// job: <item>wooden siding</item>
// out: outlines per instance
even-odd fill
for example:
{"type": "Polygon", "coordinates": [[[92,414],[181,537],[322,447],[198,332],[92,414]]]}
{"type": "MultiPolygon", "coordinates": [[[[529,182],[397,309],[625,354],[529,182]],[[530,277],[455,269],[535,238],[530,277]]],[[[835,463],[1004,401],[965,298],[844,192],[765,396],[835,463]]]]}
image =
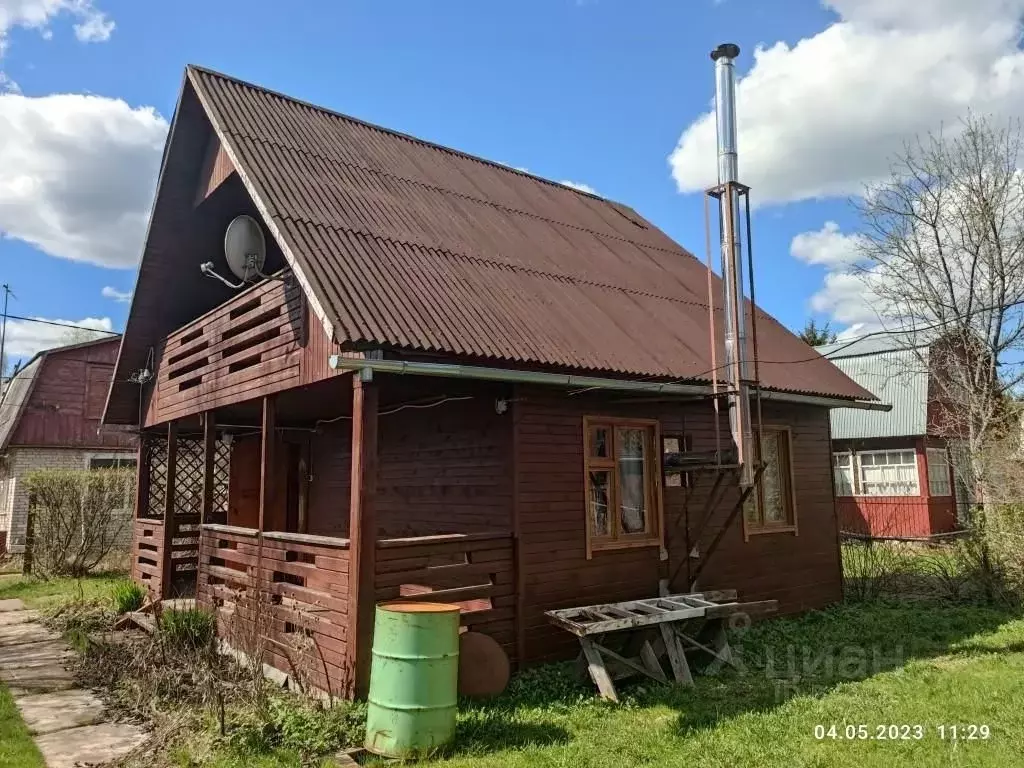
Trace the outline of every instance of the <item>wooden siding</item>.
{"type": "Polygon", "coordinates": [[[265,533],[260,540],[255,531],[227,526],[203,526],[200,548],[200,572],[197,594],[199,604],[216,612],[219,634],[235,649],[251,655],[261,653],[265,662],[290,675],[299,676],[302,683],[343,696],[348,692],[350,677],[345,660],[348,625],[347,607],[349,555],[347,540],[282,533],[265,533]]]}
{"type": "MultiPolygon", "coordinates": [[[[512,531],[511,420],[509,414],[497,415],[491,390],[482,389],[480,396],[468,401],[457,401],[426,409],[408,409],[380,417],[378,442],[377,515],[380,536],[412,536],[489,531],[512,531]]],[[[346,420],[327,425],[312,437],[312,479],[310,487],[309,532],[321,535],[348,536],[351,424],[346,420]]]]}
{"type": "MultiPolygon", "coordinates": [[[[922,538],[956,530],[958,526],[955,495],[931,497],[929,489],[926,448],[944,447],[944,441],[935,438],[910,437],[833,441],[833,451],[889,450],[910,449],[915,451],[920,494],[913,496],[837,496],[836,500],[840,529],[845,532],[882,537],[922,538]]],[[[955,492],[955,479],[950,469],[950,488],[955,492]]]]}
{"type": "Polygon", "coordinates": [[[155,390],[151,397],[147,425],[160,423],[232,403],[248,400],[295,386],[301,382],[300,365],[304,340],[304,309],[299,287],[296,283],[275,280],[262,283],[244,292],[170,335],[159,355],[155,390]]]}
{"type": "Polygon", "coordinates": [[[79,345],[63,350],[59,349],[46,352],[10,442],[11,446],[82,448],[132,450],[137,444],[133,434],[117,427],[100,427],[100,419],[118,351],[119,338],[112,338],[100,343],[79,345]]]}
{"type": "MultiPolygon", "coordinates": [[[[712,473],[693,474],[691,488],[667,487],[663,490],[668,561],[662,561],[659,546],[598,552],[587,560],[585,533],[586,518],[583,479],[583,415],[600,415],[658,419],[663,435],[690,435],[694,452],[715,449],[714,412],[709,402],[628,404],[613,396],[589,394],[577,396],[525,388],[515,394],[515,487],[519,516],[519,546],[521,554],[524,652],[527,662],[567,657],[579,651],[574,637],[550,625],[542,612],[555,608],[657,596],[660,578],[671,578],[670,589],[687,591],[693,567],[687,545],[707,548],[739,498],[734,476],[726,479],[730,487],[705,520],[700,519],[715,480],[712,473]]],[[[745,600],[778,599],[782,613],[823,606],[841,598],[837,531],[831,484],[831,461],[826,408],[765,406],[765,423],[783,424],[792,428],[795,487],[799,532],[751,535],[747,541],[738,515],[710,557],[698,583],[699,588],[737,589],[745,600]]],[[[721,414],[722,440],[729,439],[725,414],[721,414]]]]}
{"type": "Polygon", "coordinates": [[[381,540],[376,555],[375,598],[379,602],[400,598],[404,600],[433,600],[458,604],[461,609],[461,624],[470,630],[488,634],[503,646],[511,659],[515,660],[515,579],[512,536],[506,532],[381,540]]]}

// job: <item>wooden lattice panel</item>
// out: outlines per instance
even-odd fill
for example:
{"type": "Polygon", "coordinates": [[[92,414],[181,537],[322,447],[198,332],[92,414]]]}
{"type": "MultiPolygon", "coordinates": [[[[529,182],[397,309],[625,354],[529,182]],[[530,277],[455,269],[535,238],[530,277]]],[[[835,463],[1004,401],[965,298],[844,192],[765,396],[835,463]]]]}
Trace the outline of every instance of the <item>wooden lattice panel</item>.
{"type": "Polygon", "coordinates": [[[145,454],[148,465],[148,475],[147,494],[145,508],[140,511],[140,517],[163,518],[168,469],[167,464],[167,440],[149,437],[146,441],[145,454]]]}
{"type": "Polygon", "coordinates": [[[199,515],[202,508],[202,499],[204,466],[204,453],[202,441],[198,439],[179,438],[177,442],[177,450],[175,478],[175,502],[174,507],[176,515],[199,515]]]}
{"type": "Polygon", "coordinates": [[[216,442],[214,461],[214,477],[211,512],[210,517],[210,522],[226,522],[228,510],[231,450],[230,443],[226,440],[221,439],[216,442]]]}

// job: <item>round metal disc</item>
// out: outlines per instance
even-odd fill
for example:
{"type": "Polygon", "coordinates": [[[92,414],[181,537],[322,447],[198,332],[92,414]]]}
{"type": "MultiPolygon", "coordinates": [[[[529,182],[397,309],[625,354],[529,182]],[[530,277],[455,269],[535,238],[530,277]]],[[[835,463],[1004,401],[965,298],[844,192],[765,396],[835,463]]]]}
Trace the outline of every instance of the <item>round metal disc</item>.
{"type": "Polygon", "coordinates": [[[266,246],[262,227],[253,217],[246,215],[239,215],[230,222],[225,232],[224,246],[225,258],[229,267],[236,277],[242,280],[254,280],[257,276],[256,272],[262,271],[266,256],[266,246]]]}
{"type": "Polygon", "coordinates": [[[460,695],[472,698],[490,698],[498,695],[504,691],[510,679],[510,663],[507,655],[497,641],[485,634],[474,632],[465,632],[460,635],[458,690],[460,695]]]}

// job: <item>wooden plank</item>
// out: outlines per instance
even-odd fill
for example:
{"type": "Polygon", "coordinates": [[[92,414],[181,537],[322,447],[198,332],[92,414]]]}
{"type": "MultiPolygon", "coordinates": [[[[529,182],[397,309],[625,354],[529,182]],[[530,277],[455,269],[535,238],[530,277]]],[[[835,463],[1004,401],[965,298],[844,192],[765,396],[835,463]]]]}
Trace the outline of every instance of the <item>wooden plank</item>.
{"type": "Polygon", "coordinates": [[[211,517],[212,510],[215,480],[214,472],[216,451],[216,431],[215,414],[212,410],[205,413],[203,419],[204,424],[203,443],[203,481],[201,507],[199,522],[200,526],[211,517]]]}
{"type": "Polygon", "coordinates": [[[670,625],[663,624],[659,627],[675,680],[680,683],[687,685],[693,685],[693,677],[683,649],[678,638],[670,625]]]}
{"type": "Polygon", "coordinates": [[[644,667],[648,670],[649,674],[659,681],[664,683],[668,682],[667,678],[656,654],[649,641],[645,640],[640,649],[640,657],[644,667]]]}
{"type": "Polygon", "coordinates": [[[276,427],[276,404],[274,398],[270,396],[265,396],[262,401],[261,455],[260,474],[260,491],[258,521],[258,530],[262,533],[265,529],[268,512],[276,500],[275,478],[276,480],[275,457],[277,440],[276,427]]]}
{"type": "Polygon", "coordinates": [[[378,411],[379,389],[372,381],[363,381],[360,371],[352,375],[353,392],[352,419],[350,503],[350,563],[348,664],[353,673],[354,692],[357,697],[365,697],[368,691],[375,602],[376,551],[377,547],[376,491],[378,457],[378,411]]]}
{"type": "Polygon", "coordinates": [[[172,420],[167,426],[167,459],[164,506],[164,523],[161,556],[161,598],[170,597],[167,591],[170,587],[172,575],[172,562],[170,549],[172,544],[174,528],[174,510],[176,475],[178,423],[172,420]]]}
{"type": "Polygon", "coordinates": [[[580,642],[590,676],[596,685],[601,696],[606,699],[617,703],[618,699],[614,684],[600,653],[590,639],[581,636],[580,642]]]}

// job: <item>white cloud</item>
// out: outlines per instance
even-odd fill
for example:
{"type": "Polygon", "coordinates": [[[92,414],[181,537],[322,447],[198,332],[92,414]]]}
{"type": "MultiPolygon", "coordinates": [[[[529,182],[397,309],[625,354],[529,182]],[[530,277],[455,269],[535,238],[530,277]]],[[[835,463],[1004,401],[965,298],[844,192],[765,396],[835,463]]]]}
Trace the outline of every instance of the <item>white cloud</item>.
{"type": "MultiPolygon", "coordinates": [[[[889,159],[913,135],[955,123],[969,109],[1002,117],[1017,114],[1024,99],[1024,53],[1020,49],[1024,0],[829,0],[823,4],[837,12],[839,19],[817,34],[791,45],[781,42],[754,50],[754,65],[737,85],[740,179],[751,186],[755,203],[773,203],[858,194],[865,184],[886,176],[889,159]]],[[[681,192],[696,192],[716,183],[716,141],[713,111],[708,111],[686,128],[668,161],[681,192]]],[[[710,64],[706,75],[709,90],[713,82],[710,64]]]]}
{"type": "Polygon", "coordinates": [[[122,100],[88,95],[62,94],[33,98],[14,93],[0,94],[0,233],[31,244],[53,256],[110,267],[133,268],[139,259],[162,150],[168,124],[152,107],[131,107],[122,100]]]}
{"type": "Polygon", "coordinates": [[[839,225],[833,221],[827,221],[821,230],[801,233],[795,236],[791,243],[790,252],[793,257],[808,264],[825,266],[831,269],[836,269],[855,264],[859,257],[857,235],[847,235],[840,232],[839,225]]]}
{"type": "Polygon", "coordinates": [[[40,318],[35,319],[75,326],[71,328],[26,320],[8,320],[6,329],[5,354],[9,360],[30,357],[38,351],[68,344],[96,339],[110,335],[102,333],[89,333],[76,329],[92,329],[100,331],[113,331],[112,319],[106,317],[102,318],[87,317],[77,321],[71,320],[40,318]]]}
{"type": "Polygon", "coordinates": [[[133,291],[121,291],[111,286],[104,286],[101,291],[101,295],[105,298],[111,299],[119,303],[128,303],[132,300],[133,291]]]}
{"type": "Polygon", "coordinates": [[[567,180],[562,180],[558,182],[563,185],[589,194],[598,195],[597,191],[592,187],[584,183],[567,180]]]}
{"type": "Polygon", "coordinates": [[[108,40],[114,28],[114,22],[108,19],[105,14],[94,6],[92,0],[0,0],[0,54],[4,52],[8,32],[15,27],[20,27],[38,30],[49,40],[50,32],[48,26],[53,19],[65,12],[79,20],[74,27],[76,37],[82,42],[96,42],[108,40]]]}

